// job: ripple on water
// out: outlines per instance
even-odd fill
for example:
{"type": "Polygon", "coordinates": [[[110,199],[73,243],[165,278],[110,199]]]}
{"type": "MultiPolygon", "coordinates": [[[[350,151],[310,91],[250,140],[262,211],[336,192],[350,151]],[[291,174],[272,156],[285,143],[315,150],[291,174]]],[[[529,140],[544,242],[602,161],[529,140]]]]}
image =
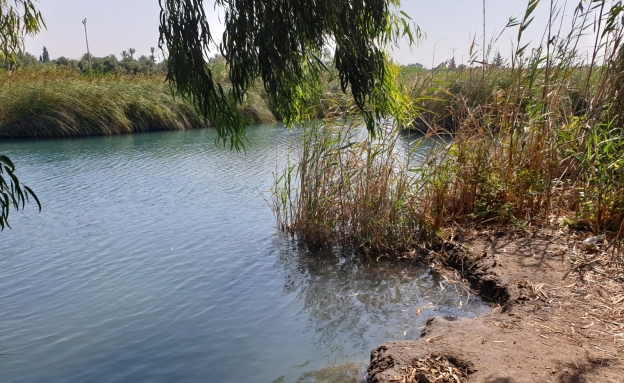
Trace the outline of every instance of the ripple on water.
{"type": "Polygon", "coordinates": [[[410,264],[367,263],[358,258],[307,252],[276,231],[271,211],[259,192],[269,190],[277,164],[283,165],[290,150],[295,147],[300,133],[277,126],[254,127],[246,153],[232,153],[214,145],[214,131],[163,132],[128,136],[62,140],[0,142],[0,151],[13,159],[23,180],[36,191],[44,206],[41,214],[29,206],[23,214],[12,214],[13,229],[0,233],[0,354],[0,370],[0,381],[21,382],[44,381],[74,382],[145,381],[155,382],[212,381],[298,382],[323,381],[332,377],[345,382],[358,381],[371,348],[384,340],[414,338],[428,315],[475,315],[483,311],[482,303],[450,288],[440,291],[438,277],[410,264]],[[415,310],[432,302],[435,307],[416,317],[415,310]]]}

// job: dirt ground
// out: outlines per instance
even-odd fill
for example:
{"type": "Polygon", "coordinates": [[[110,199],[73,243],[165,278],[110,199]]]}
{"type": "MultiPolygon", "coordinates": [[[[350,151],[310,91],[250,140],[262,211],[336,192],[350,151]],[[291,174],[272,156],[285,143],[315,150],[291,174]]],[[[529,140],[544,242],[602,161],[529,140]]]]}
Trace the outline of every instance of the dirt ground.
{"type": "Polygon", "coordinates": [[[605,239],[589,246],[582,242],[591,235],[584,233],[571,233],[559,228],[533,229],[511,232],[507,229],[490,228],[486,230],[455,232],[438,251],[429,254],[432,265],[449,277],[468,284],[485,299],[495,303],[491,313],[477,318],[431,318],[423,329],[419,340],[387,342],[372,350],[367,380],[374,383],[389,382],[478,382],[501,383],[540,382],[575,383],[580,382],[624,382],[624,260],[611,249],[605,239]]]}

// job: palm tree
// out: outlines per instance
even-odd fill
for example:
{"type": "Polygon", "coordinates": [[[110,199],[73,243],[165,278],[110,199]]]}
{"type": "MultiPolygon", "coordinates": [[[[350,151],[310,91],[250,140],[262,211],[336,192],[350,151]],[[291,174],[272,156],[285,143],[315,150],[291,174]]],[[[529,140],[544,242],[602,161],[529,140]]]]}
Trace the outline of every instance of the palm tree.
{"type": "Polygon", "coordinates": [[[136,51],[134,48],[130,48],[129,47],[128,52],[130,56],[130,58],[133,58],[133,56],[136,51]]]}

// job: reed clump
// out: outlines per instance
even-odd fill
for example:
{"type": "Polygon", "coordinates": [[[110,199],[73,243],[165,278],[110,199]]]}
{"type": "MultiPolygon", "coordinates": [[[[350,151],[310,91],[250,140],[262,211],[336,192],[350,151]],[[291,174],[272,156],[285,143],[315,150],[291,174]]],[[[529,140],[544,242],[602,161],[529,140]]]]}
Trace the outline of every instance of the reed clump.
{"type": "Polygon", "coordinates": [[[315,247],[337,246],[352,249],[372,255],[404,253],[416,247],[425,224],[418,208],[420,201],[416,192],[418,179],[409,169],[409,156],[400,156],[396,148],[397,131],[379,133],[376,139],[367,136],[366,131],[354,121],[340,123],[335,122],[314,124],[306,128],[303,145],[299,153],[294,153],[295,164],[288,167],[276,179],[272,201],[279,228],[295,236],[304,242],[315,247]]]}
{"type": "MultiPolygon", "coordinates": [[[[0,138],[22,138],[108,135],[160,130],[181,130],[211,126],[195,110],[192,106],[179,97],[173,97],[163,75],[123,75],[114,73],[101,75],[86,75],[74,70],[45,67],[41,68],[27,68],[12,72],[0,71],[0,138]]],[[[255,93],[250,91],[247,104],[239,106],[250,124],[276,121],[265,100],[255,93]]]]}
{"type": "Polygon", "coordinates": [[[173,99],[161,77],[147,77],[110,75],[98,76],[86,76],[71,70],[46,69],[42,70],[31,69],[2,74],[0,78],[0,137],[6,138],[25,137],[53,137],[121,134],[151,130],[182,129],[205,126],[191,107],[182,101],[173,99]]]}

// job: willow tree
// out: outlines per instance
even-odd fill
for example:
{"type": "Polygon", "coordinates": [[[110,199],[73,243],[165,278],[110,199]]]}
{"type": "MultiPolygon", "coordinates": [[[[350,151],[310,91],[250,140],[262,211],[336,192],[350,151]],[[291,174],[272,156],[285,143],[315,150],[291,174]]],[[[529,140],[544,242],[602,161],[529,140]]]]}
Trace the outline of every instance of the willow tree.
{"type": "MultiPolygon", "coordinates": [[[[0,58],[15,62],[15,57],[22,49],[24,36],[37,34],[45,24],[44,19],[31,0],[0,0],[0,58]]],[[[36,196],[32,190],[20,182],[15,174],[15,166],[8,157],[0,154],[0,231],[8,225],[8,217],[12,208],[16,210],[23,209],[31,196],[41,210],[41,206],[36,196]]]]}
{"type": "Polygon", "coordinates": [[[370,132],[374,134],[376,119],[400,112],[399,94],[390,73],[389,60],[386,50],[404,36],[412,43],[417,35],[413,33],[407,15],[399,10],[399,0],[214,0],[212,11],[222,10],[225,32],[216,39],[207,20],[206,0],[159,0],[161,9],[160,32],[160,48],[167,53],[168,80],[174,92],[191,101],[202,115],[214,125],[223,144],[238,148],[244,135],[245,121],[236,105],[243,102],[247,90],[259,79],[279,113],[289,125],[306,117],[306,107],[320,88],[320,75],[326,68],[319,55],[327,45],[335,48],[334,65],[339,75],[342,92],[350,92],[356,105],[360,110],[370,132]],[[216,82],[208,62],[211,51],[218,50],[226,59],[229,69],[229,84],[225,85],[216,82]]]}

